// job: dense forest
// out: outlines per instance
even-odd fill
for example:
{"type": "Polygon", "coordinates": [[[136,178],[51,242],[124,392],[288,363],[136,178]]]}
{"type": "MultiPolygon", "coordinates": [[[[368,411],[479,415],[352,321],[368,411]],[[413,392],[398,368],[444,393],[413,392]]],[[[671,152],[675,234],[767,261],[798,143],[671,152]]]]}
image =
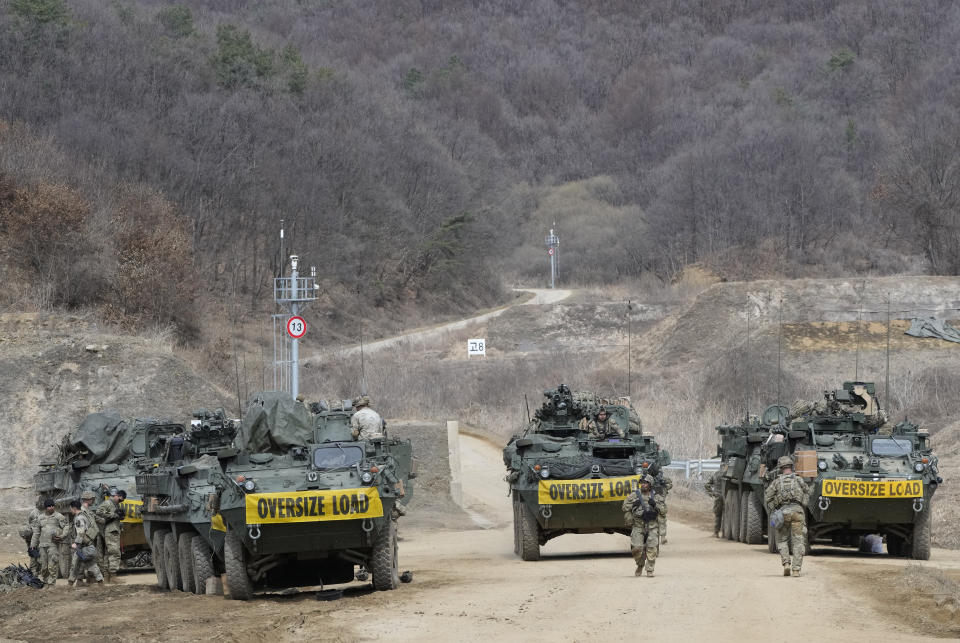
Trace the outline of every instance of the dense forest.
{"type": "Polygon", "coordinates": [[[329,309],[357,298],[387,309],[413,302],[470,308],[498,300],[504,282],[541,282],[548,271],[542,236],[554,225],[561,237],[562,277],[570,283],[607,283],[651,274],[666,281],[697,261],[726,278],[899,273],[957,274],[960,269],[960,5],[944,0],[532,1],[356,0],[193,0],[182,4],[156,0],[10,0],[0,7],[0,270],[8,281],[33,282],[52,306],[94,305],[151,323],[173,321],[186,331],[197,322],[183,312],[199,291],[232,295],[245,310],[264,298],[280,265],[279,226],[284,219],[288,246],[317,266],[329,309]]]}

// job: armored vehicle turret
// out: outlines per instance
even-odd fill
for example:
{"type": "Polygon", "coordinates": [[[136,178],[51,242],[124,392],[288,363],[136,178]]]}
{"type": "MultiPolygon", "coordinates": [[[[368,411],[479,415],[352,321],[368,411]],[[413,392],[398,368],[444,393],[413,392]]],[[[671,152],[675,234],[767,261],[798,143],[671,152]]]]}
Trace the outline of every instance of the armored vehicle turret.
{"type": "Polygon", "coordinates": [[[718,453],[721,463],[715,488],[723,502],[721,533],[724,538],[752,544],[762,544],[766,528],[766,510],[763,504],[763,447],[770,438],[772,429],[783,426],[789,410],[782,406],[770,406],[761,417],[750,415],[744,422],[734,425],[723,425],[716,427],[719,440],[718,453]]]}
{"type": "Polygon", "coordinates": [[[189,428],[182,424],[154,425],[146,433],[147,452],[140,462],[136,480],[137,491],[143,499],[142,515],[146,539],[150,543],[159,587],[204,594],[207,578],[222,574],[225,526],[218,512],[219,494],[230,484],[223,471],[222,460],[237,455],[232,445],[239,423],[228,418],[222,409],[211,411],[204,409],[194,412],[189,428]]]}
{"type": "MultiPolygon", "coordinates": [[[[69,518],[69,505],[72,500],[79,500],[82,493],[89,489],[97,495],[96,505],[105,499],[110,488],[115,487],[126,491],[127,497],[123,504],[125,511],[121,534],[121,569],[146,568],[152,564],[150,550],[145,538],[141,517],[141,501],[135,487],[136,460],[144,456],[146,448],[146,433],[152,427],[162,423],[156,420],[125,419],[114,413],[96,413],[87,416],[74,432],[63,437],[56,461],[41,463],[40,470],[34,477],[34,488],[41,499],[49,497],[55,500],[57,510],[69,518]]],[[[61,543],[60,560],[61,576],[67,578],[71,558],[68,542],[61,543]]]]}
{"type": "Polygon", "coordinates": [[[592,393],[571,391],[567,386],[561,385],[544,393],[545,400],[530,422],[508,442],[503,452],[514,510],[514,552],[524,560],[539,560],[541,546],[551,539],[564,534],[601,532],[629,534],[630,529],[624,525],[621,503],[632,490],[640,476],[646,473],[656,476],[662,466],[670,464],[669,454],[659,446],[651,435],[643,433],[641,421],[627,399],[603,399],[592,393]],[[605,411],[607,419],[597,422],[601,410],[605,411]]]}
{"type": "Polygon", "coordinates": [[[797,403],[792,410],[789,426],[779,430],[766,446],[762,455],[766,483],[775,479],[776,460],[785,454],[794,457],[796,473],[812,483],[812,493],[807,507],[809,543],[828,541],[838,544],[855,545],[859,538],[868,534],[882,534],[886,536],[888,550],[891,554],[926,560],[930,555],[932,497],[942,480],[927,432],[907,420],[890,427],[876,397],[874,383],[845,382],[842,389],[825,392],[824,399],[812,404],[797,403]]]}

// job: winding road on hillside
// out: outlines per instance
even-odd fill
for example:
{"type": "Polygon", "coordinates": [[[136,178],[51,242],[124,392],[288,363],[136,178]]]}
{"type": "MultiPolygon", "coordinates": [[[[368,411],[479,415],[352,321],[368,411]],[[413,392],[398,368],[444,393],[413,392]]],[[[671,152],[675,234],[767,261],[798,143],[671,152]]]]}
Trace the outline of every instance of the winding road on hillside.
{"type": "MultiPolygon", "coordinates": [[[[498,316],[514,306],[521,305],[547,305],[557,303],[569,297],[573,291],[566,289],[548,289],[514,288],[514,292],[523,292],[532,293],[532,297],[522,302],[507,305],[488,312],[467,318],[430,327],[411,330],[396,336],[363,344],[363,351],[368,354],[404,344],[415,345],[420,344],[424,345],[432,343],[447,333],[467,328],[473,325],[485,322],[498,316]]],[[[360,352],[359,344],[339,349],[340,354],[349,356],[360,352]]],[[[304,363],[309,363],[317,357],[316,356],[306,359],[304,363]]]]}

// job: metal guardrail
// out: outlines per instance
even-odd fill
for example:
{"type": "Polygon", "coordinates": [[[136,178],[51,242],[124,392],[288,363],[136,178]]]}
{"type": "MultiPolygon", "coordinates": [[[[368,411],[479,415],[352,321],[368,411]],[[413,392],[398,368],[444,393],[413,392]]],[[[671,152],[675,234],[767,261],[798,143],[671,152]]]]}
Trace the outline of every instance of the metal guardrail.
{"type": "Polygon", "coordinates": [[[685,478],[689,479],[694,476],[697,479],[703,479],[704,472],[714,472],[720,470],[721,459],[718,458],[714,459],[675,459],[668,465],[662,468],[667,470],[676,471],[684,471],[685,478]]]}

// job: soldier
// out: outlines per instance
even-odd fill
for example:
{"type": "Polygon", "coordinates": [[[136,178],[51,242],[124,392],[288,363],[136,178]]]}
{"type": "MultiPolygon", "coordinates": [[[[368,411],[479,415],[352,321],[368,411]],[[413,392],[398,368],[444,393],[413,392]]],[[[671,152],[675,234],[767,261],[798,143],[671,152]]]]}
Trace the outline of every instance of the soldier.
{"type": "Polygon", "coordinates": [[[639,489],[632,492],[623,502],[622,508],[627,526],[632,526],[631,535],[631,551],[637,564],[634,576],[641,576],[645,567],[648,578],[653,576],[655,563],[659,550],[659,534],[658,517],[660,513],[666,511],[662,501],[652,489],[652,480],[647,476],[643,476],[640,481],[639,489]]]}
{"type": "Polygon", "coordinates": [[[20,528],[19,535],[23,538],[27,548],[27,552],[30,557],[29,568],[32,573],[39,576],[41,567],[39,557],[34,555],[36,553],[31,545],[34,530],[37,521],[41,515],[38,502],[29,512],[25,525],[20,528]]]}
{"type": "Polygon", "coordinates": [[[124,517],[124,511],[121,505],[120,490],[114,487],[109,490],[109,497],[98,506],[95,512],[95,519],[99,529],[103,544],[102,558],[106,573],[105,577],[108,584],[119,582],[116,576],[119,570],[121,551],[120,541],[121,533],[121,521],[124,517]]]}
{"type": "Polygon", "coordinates": [[[653,490],[663,502],[663,510],[658,516],[659,542],[662,545],[667,544],[667,511],[666,498],[669,491],[673,486],[672,480],[665,476],[659,471],[653,481],[653,490]]]}
{"type": "Polygon", "coordinates": [[[94,498],[94,494],[90,491],[85,491],[82,496],[84,503],[75,500],[70,503],[70,511],[73,516],[74,536],[71,546],[73,557],[68,584],[75,587],[79,587],[79,581],[85,579],[88,573],[93,575],[99,585],[103,585],[103,577],[97,562],[97,551],[94,543],[99,532],[90,506],[94,498]]]}
{"type": "Polygon", "coordinates": [[[69,521],[61,514],[55,510],[55,502],[51,498],[44,501],[44,511],[37,520],[34,526],[31,542],[31,547],[39,552],[40,573],[39,577],[49,586],[55,585],[59,572],[59,543],[68,536],[69,521]]]}
{"type": "Polygon", "coordinates": [[[587,422],[584,428],[592,439],[603,440],[613,437],[616,438],[622,438],[623,434],[618,426],[609,416],[604,406],[600,405],[594,419],[587,422]]]}
{"type": "MultiPolygon", "coordinates": [[[[799,576],[806,545],[805,506],[809,498],[810,491],[806,483],[793,472],[793,460],[787,455],[778,459],[779,475],[770,483],[765,492],[765,503],[771,512],[779,511],[782,515],[782,522],[776,526],[776,542],[783,567],[783,576],[799,576]]],[[[772,513],[772,525],[778,522],[776,514],[772,513]]]]}
{"type": "Polygon", "coordinates": [[[713,499],[714,529],[714,536],[720,538],[721,534],[723,507],[723,499],[720,491],[721,481],[721,471],[717,470],[704,484],[704,489],[713,499]]]}
{"type": "Polygon", "coordinates": [[[353,405],[356,410],[350,421],[353,438],[357,440],[361,439],[379,438],[383,437],[384,422],[380,415],[370,407],[370,400],[368,396],[364,395],[353,400],[353,405]]]}

